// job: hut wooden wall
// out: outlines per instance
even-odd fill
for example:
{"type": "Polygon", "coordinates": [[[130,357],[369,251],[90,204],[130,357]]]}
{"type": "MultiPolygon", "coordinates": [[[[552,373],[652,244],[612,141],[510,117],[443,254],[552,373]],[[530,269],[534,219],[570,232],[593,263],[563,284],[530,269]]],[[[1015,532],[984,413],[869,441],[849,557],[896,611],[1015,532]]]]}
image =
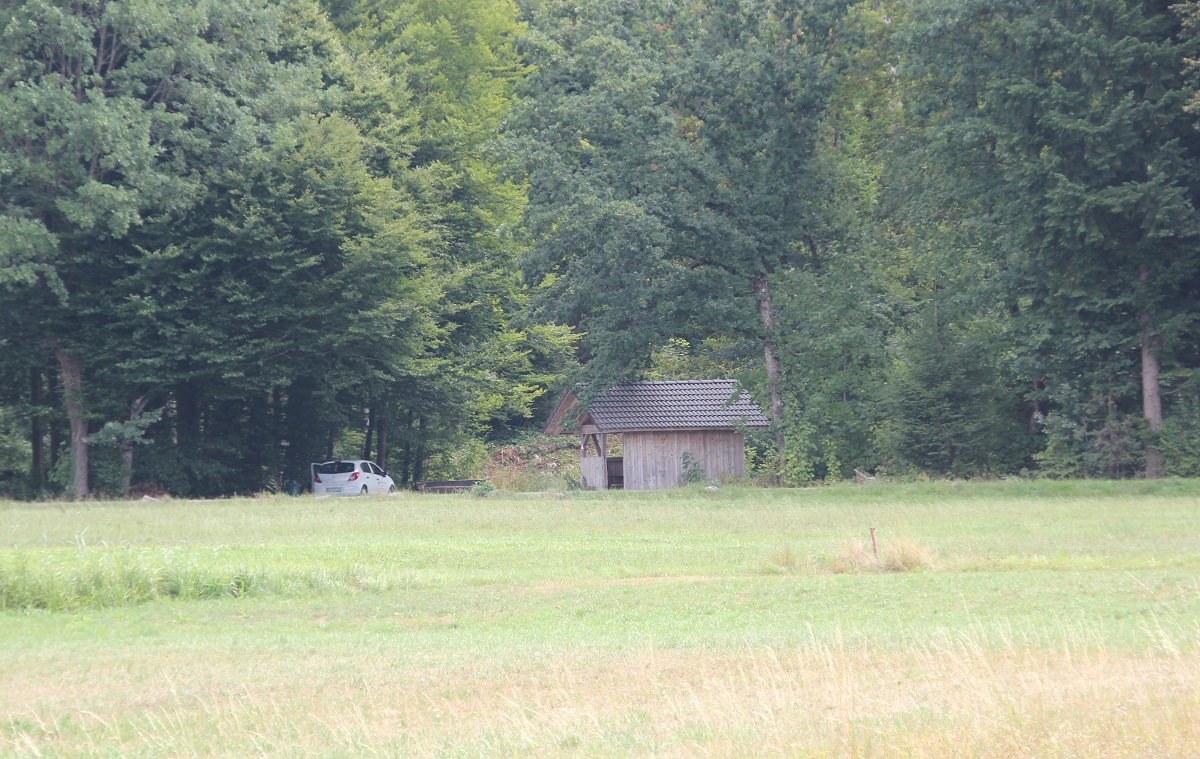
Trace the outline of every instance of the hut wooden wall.
{"type": "Polygon", "coordinates": [[[588,490],[600,490],[607,489],[609,484],[607,460],[599,456],[584,456],[581,460],[581,475],[583,482],[583,489],[588,490]]]}
{"type": "Polygon", "coordinates": [[[685,451],[703,465],[706,479],[720,480],[730,477],[739,477],[745,474],[745,452],[743,435],[733,431],[705,431],[677,431],[625,432],[624,437],[624,488],[630,490],[650,490],[676,487],[682,484],[682,456],[685,451]]]}

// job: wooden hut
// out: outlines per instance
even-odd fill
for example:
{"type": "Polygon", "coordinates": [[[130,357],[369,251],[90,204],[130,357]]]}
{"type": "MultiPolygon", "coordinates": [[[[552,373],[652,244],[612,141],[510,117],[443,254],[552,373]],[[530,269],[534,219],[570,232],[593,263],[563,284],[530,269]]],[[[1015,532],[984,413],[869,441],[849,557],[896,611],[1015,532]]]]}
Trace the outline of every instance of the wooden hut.
{"type": "Polygon", "coordinates": [[[685,482],[685,465],[696,467],[705,480],[718,480],[745,475],[744,428],[768,428],[769,422],[745,392],[737,393],[734,380],[710,380],[624,383],[594,397],[585,411],[581,411],[574,391],[567,392],[544,429],[544,434],[579,434],[583,487],[591,490],[623,487],[632,490],[650,490],[677,487],[685,482]],[[621,434],[624,454],[616,458],[607,456],[607,435],[621,434]]]}

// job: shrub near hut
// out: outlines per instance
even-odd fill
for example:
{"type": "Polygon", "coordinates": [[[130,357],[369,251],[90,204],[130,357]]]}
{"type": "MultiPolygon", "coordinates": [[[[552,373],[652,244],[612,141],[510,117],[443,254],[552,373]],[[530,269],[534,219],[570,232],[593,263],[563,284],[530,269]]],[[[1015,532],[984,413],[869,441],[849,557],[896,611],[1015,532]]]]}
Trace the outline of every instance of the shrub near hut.
{"type": "Polygon", "coordinates": [[[578,448],[571,438],[538,435],[494,450],[478,474],[499,490],[518,492],[547,491],[560,491],[578,487],[579,479],[578,448]]]}

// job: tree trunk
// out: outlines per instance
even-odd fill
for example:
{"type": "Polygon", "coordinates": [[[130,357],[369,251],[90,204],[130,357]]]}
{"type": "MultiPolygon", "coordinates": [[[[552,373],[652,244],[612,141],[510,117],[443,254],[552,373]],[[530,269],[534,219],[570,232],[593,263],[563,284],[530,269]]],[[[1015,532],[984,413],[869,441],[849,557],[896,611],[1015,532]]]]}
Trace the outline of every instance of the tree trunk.
{"type": "Polygon", "coordinates": [[[30,485],[35,495],[40,493],[45,481],[44,452],[44,432],[43,419],[40,408],[42,397],[42,381],[40,369],[34,368],[30,372],[30,402],[32,413],[30,434],[31,452],[30,475],[30,485]]]}
{"type": "MultiPolygon", "coordinates": [[[[245,439],[247,445],[242,457],[240,481],[236,488],[259,490],[273,482],[283,483],[283,478],[278,470],[273,454],[274,448],[274,439],[271,418],[271,397],[265,393],[256,393],[249,396],[244,403],[248,421],[245,439]]],[[[230,415],[240,413],[230,408],[230,415]]]]}
{"type": "Polygon", "coordinates": [[[178,447],[187,455],[194,455],[200,443],[201,429],[201,400],[195,386],[190,382],[182,382],[175,389],[176,409],[176,434],[178,447]]]}
{"type": "MultiPolygon", "coordinates": [[[[122,459],[123,472],[122,483],[122,496],[127,499],[131,496],[132,476],[134,453],[134,442],[133,438],[122,439],[119,445],[122,459]]],[[[131,405],[129,420],[133,422],[143,413],[148,402],[148,396],[142,396],[135,399],[131,405]]]]}
{"type": "MultiPolygon", "coordinates": [[[[1138,317],[1141,325],[1141,357],[1143,416],[1151,433],[1156,433],[1160,430],[1162,421],[1162,406],[1159,382],[1160,363],[1154,351],[1155,343],[1149,314],[1144,312],[1138,317]]],[[[1150,478],[1159,478],[1165,476],[1165,463],[1162,451],[1154,444],[1146,446],[1144,453],[1146,462],[1145,477],[1150,478]]]]}
{"type": "MultiPolygon", "coordinates": [[[[48,436],[48,459],[45,470],[47,479],[50,472],[56,471],[63,446],[62,424],[47,418],[48,436]]],[[[43,366],[43,376],[46,377],[45,396],[47,407],[51,409],[60,403],[58,396],[62,386],[54,381],[56,360],[52,363],[48,363],[43,366]]]]}
{"type": "Polygon", "coordinates": [[[425,475],[425,456],[421,438],[425,425],[425,418],[417,416],[414,429],[416,437],[414,445],[412,468],[413,466],[413,480],[414,482],[423,480],[425,475]]]}
{"type": "Polygon", "coordinates": [[[72,475],[72,489],[75,497],[82,499],[88,496],[89,463],[88,459],[87,422],[84,416],[82,362],[77,356],[71,354],[55,341],[52,345],[58,360],[63,380],[63,396],[70,427],[72,475]]]}
{"type": "Polygon", "coordinates": [[[782,473],[785,462],[785,440],[782,428],[783,417],[782,388],[782,372],[779,360],[775,354],[775,322],[767,275],[761,274],[754,278],[754,289],[758,298],[759,310],[763,325],[763,344],[772,422],[774,427],[778,461],[778,471],[782,473]]]}
{"type": "Polygon", "coordinates": [[[373,405],[365,409],[366,423],[365,435],[362,458],[368,460],[372,460],[372,440],[374,428],[375,414],[373,405]]]}
{"type": "Polygon", "coordinates": [[[47,472],[52,472],[56,470],[59,462],[59,455],[63,445],[63,441],[62,432],[59,424],[51,423],[49,431],[49,459],[47,468],[47,472]]]}
{"type": "MultiPolygon", "coordinates": [[[[271,392],[269,403],[269,411],[271,432],[269,437],[271,448],[271,469],[276,470],[288,469],[281,475],[281,479],[296,477],[300,472],[299,467],[287,459],[286,455],[287,447],[284,443],[285,431],[283,420],[284,399],[282,389],[277,386],[271,392]]],[[[302,480],[310,478],[311,474],[306,468],[302,480]]]]}
{"type": "Polygon", "coordinates": [[[403,482],[406,484],[413,482],[412,473],[412,449],[414,416],[411,408],[408,408],[406,414],[405,433],[403,437],[402,474],[403,482]]]}
{"type": "Polygon", "coordinates": [[[1044,379],[1040,378],[1033,382],[1032,389],[1032,394],[1033,398],[1030,403],[1030,411],[1028,419],[1028,431],[1032,434],[1037,434],[1042,411],[1041,402],[1038,396],[1044,389],[1044,379]]]}
{"type": "Polygon", "coordinates": [[[387,414],[385,410],[381,410],[377,415],[376,424],[376,432],[377,462],[380,467],[386,470],[388,457],[387,414]]]}

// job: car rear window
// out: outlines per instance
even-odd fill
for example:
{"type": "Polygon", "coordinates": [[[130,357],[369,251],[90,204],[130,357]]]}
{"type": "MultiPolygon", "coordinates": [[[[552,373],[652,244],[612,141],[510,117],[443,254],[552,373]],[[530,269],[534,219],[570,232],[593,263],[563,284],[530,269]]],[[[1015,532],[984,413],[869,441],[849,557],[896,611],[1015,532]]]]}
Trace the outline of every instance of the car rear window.
{"type": "Polygon", "coordinates": [[[354,462],[345,462],[339,461],[337,462],[328,462],[320,465],[318,469],[318,474],[339,474],[350,473],[356,470],[354,462]]]}

